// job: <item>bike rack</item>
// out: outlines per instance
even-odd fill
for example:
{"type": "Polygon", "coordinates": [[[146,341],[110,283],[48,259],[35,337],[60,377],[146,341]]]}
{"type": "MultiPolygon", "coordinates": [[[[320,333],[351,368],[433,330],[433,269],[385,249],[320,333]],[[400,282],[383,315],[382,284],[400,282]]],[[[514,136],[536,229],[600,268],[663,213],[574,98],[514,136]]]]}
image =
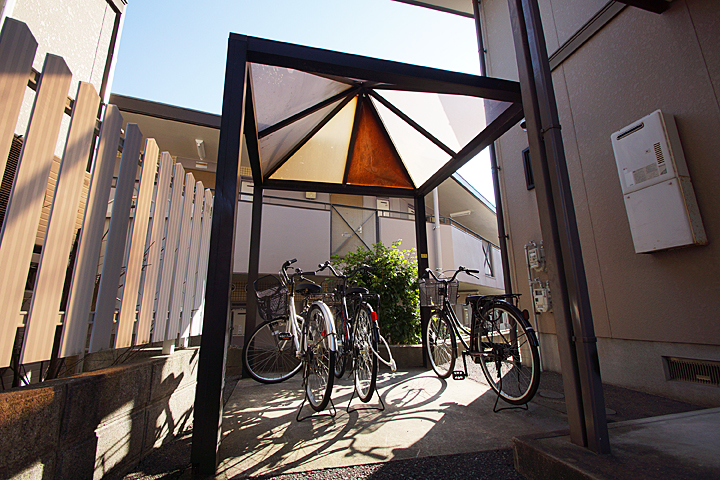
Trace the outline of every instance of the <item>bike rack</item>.
{"type": "Polygon", "coordinates": [[[305,404],[308,399],[307,394],[307,389],[306,389],[308,374],[305,372],[303,372],[303,393],[304,391],[303,399],[297,412],[296,417],[296,421],[300,422],[308,418],[315,417],[328,417],[333,418],[337,415],[337,411],[331,396],[329,400],[329,407],[331,408],[326,407],[326,410],[331,410],[332,413],[327,413],[315,412],[300,418],[301,412],[305,404]]]}

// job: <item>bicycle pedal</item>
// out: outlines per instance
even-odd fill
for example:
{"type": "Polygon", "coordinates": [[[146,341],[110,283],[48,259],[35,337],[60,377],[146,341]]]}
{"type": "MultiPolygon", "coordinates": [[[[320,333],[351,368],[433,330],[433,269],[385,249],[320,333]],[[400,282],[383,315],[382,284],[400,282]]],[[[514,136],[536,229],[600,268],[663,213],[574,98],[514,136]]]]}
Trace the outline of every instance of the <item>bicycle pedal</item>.
{"type": "Polygon", "coordinates": [[[453,380],[464,380],[467,376],[467,374],[463,371],[453,371],[452,374],[453,380]]]}

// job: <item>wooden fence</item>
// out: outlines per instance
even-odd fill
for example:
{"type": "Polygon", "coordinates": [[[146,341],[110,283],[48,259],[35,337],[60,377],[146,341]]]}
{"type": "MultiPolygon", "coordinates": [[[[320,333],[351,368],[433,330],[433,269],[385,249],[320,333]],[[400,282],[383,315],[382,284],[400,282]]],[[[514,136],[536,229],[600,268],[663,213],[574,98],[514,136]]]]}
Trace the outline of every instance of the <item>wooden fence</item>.
{"type": "Polygon", "coordinates": [[[103,108],[102,120],[97,119],[101,101],[93,86],[80,81],[72,107],[72,116],[61,160],[54,157],[72,75],[62,57],[47,55],[37,86],[30,121],[24,136],[18,137],[14,132],[32,69],[37,43],[26,25],[8,17],[0,34],[0,177],[8,192],[0,239],[0,304],[4,307],[0,316],[0,369],[117,348],[162,341],[182,341],[201,332],[213,199],[212,194],[165,151],[161,154],[154,139],[145,139],[136,124],[123,125],[121,114],[113,104],[103,108]],[[124,140],[119,154],[123,126],[124,140]]]}

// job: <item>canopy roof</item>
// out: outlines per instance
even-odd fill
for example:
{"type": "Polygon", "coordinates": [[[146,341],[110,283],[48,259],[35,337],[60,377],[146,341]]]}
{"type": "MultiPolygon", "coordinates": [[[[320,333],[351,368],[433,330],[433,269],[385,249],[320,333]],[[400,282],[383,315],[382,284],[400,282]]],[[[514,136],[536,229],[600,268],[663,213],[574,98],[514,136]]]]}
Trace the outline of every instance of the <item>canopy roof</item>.
{"type": "MultiPolygon", "coordinates": [[[[255,184],[268,188],[398,196],[425,195],[522,118],[519,85],[515,82],[411,65],[232,34],[230,40],[228,70],[245,68],[242,77],[247,79],[244,132],[255,184]]],[[[225,98],[241,86],[226,79],[225,98]]]]}

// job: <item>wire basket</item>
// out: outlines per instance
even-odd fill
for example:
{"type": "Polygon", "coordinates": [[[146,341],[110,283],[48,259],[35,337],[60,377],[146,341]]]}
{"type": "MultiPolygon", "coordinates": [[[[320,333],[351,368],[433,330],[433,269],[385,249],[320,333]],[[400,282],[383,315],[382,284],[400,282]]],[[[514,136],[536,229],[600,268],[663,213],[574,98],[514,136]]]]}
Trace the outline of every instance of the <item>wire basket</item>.
{"type": "Polygon", "coordinates": [[[448,305],[454,305],[457,303],[459,282],[456,279],[451,282],[439,282],[429,277],[429,279],[422,279],[419,281],[420,305],[424,307],[443,307],[445,289],[447,288],[447,301],[448,305]]]}
{"type": "Polygon", "coordinates": [[[254,282],[254,289],[258,304],[258,311],[264,320],[273,320],[288,316],[289,312],[288,305],[288,290],[277,277],[270,275],[260,278],[254,282]]]}

